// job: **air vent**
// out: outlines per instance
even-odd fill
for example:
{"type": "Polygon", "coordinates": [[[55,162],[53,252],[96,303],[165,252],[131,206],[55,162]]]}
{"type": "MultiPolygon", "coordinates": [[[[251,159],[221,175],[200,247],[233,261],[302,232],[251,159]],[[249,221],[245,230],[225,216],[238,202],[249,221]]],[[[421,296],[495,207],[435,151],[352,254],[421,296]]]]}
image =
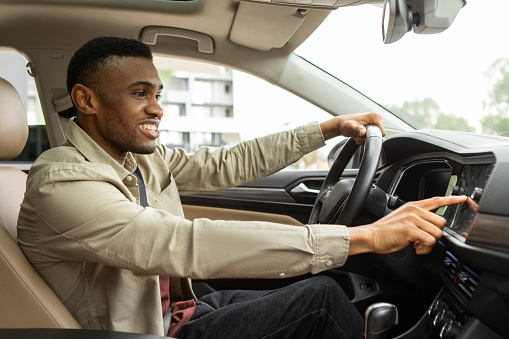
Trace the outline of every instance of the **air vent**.
{"type": "Polygon", "coordinates": [[[481,274],[465,265],[462,265],[456,257],[451,252],[446,252],[443,269],[443,277],[446,282],[461,299],[466,305],[472,297],[478,285],[481,274]]]}

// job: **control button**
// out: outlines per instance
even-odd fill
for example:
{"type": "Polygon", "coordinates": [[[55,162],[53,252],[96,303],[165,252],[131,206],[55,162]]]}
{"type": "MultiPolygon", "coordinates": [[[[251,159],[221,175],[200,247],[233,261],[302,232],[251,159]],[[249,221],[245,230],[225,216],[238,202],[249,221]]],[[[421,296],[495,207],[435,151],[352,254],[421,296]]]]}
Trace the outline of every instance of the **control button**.
{"type": "Polygon", "coordinates": [[[398,196],[394,196],[390,195],[389,197],[388,195],[387,207],[392,210],[394,210],[403,205],[405,202],[400,199],[399,198],[398,196]]]}
{"type": "Polygon", "coordinates": [[[471,195],[471,199],[478,202],[482,196],[483,192],[483,189],[478,187],[476,187],[471,195]]]}
{"type": "Polygon", "coordinates": [[[428,311],[428,315],[433,318],[434,317],[442,310],[443,306],[443,302],[440,300],[436,300],[431,306],[428,311]]]}
{"type": "Polygon", "coordinates": [[[458,321],[454,320],[450,320],[445,324],[444,324],[439,333],[440,338],[444,339],[455,338],[460,331],[461,329],[461,325],[458,321]]]}
{"type": "Polygon", "coordinates": [[[447,309],[443,308],[442,308],[435,317],[433,321],[433,324],[435,328],[440,329],[449,319],[449,312],[447,309]]]}
{"type": "Polygon", "coordinates": [[[461,187],[454,185],[456,186],[453,186],[451,193],[451,195],[463,195],[465,194],[465,190],[463,188],[459,188],[461,187]]]}

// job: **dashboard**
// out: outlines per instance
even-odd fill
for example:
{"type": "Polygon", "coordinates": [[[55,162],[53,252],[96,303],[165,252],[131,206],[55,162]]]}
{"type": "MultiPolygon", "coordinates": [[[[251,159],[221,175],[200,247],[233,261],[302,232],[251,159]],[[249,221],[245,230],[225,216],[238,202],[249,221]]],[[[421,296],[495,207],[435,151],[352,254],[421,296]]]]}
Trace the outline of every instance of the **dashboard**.
{"type": "Polygon", "coordinates": [[[420,320],[411,330],[397,338],[509,338],[509,330],[505,320],[509,315],[509,198],[509,143],[507,139],[489,136],[466,134],[459,132],[431,130],[400,134],[384,142],[384,164],[377,180],[377,185],[391,195],[396,196],[402,201],[410,201],[445,195],[466,195],[469,199],[463,204],[441,208],[435,211],[446,219],[444,235],[436,248],[440,253],[438,263],[443,287],[420,320]]]}
{"type": "MultiPolygon", "coordinates": [[[[509,328],[506,324],[509,312],[509,140],[505,138],[439,130],[421,130],[396,135],[384,141],[382,163],[376,177],[376,186],[387,195],[396,196],[403,202],[445,195],[465,195],[469,197],[468,203],[439,209],[435,212],[443,216],[447,222],[442,238],[429,256],[416,256],[412,246],[394,253],[385,255],[364,254],[350,257],[343,267],[326,273],[337,281],[359,310],[377,300],[401,305],[400,327],[394,331],[398,339],[445,338],[509,338],[509,328]],[[413,300],[409,300],[417,295],[426,297],[413,300]]],[[[221,219],[228,208],[268,213],[284,213],[303,223],[308,221],[312,206],[323,180],[323,172],[313,171],[302,174],[298,171],[281,171],[269,177],[232,189],[181,196],[184,204],[221,208],[221,219]]],[[[216,289],[238,287],[238,282],[206,282],[216,289]]],[[[274,288],[274,281],[256,281],[256,285],[249,286],[274,288]]],[[[354,178],[357,172],[350,169],[343,173],[344,177],[354,178]]],[[[367,211],[363,217],[370,218],[367,211]]]]}

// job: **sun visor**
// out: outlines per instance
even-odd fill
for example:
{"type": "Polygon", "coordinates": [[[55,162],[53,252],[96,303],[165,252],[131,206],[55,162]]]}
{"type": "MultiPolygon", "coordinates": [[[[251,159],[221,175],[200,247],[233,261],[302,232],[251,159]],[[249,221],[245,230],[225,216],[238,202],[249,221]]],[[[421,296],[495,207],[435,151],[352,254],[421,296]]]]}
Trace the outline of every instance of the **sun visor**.
{"type": "Polygon", "coordinates": [[[305,20],[308,9],[304,9],[296,7],[271,5],[260,3],[241,2],[238,7],[230,34],[230,40],[237,44],[258,50],[267,51],[273,48],[281,48],[286,44],[305,20]]]}

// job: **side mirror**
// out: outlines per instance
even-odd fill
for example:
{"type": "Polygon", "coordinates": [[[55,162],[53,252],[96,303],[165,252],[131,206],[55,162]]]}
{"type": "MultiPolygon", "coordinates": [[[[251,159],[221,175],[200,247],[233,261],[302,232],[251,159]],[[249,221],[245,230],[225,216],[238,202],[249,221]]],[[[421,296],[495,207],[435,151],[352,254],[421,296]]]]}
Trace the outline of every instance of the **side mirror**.
{"type": "Polygon", "coordinates": [[[382,26],[383,40],[386,45],[397,41],[402,38],[405,34],[411,30],[414,25],[418,27],[420,18],[418,13],[412,13],[412,7],[407,4],[406,0],[385,0],[383,14],[382,26]]]}

